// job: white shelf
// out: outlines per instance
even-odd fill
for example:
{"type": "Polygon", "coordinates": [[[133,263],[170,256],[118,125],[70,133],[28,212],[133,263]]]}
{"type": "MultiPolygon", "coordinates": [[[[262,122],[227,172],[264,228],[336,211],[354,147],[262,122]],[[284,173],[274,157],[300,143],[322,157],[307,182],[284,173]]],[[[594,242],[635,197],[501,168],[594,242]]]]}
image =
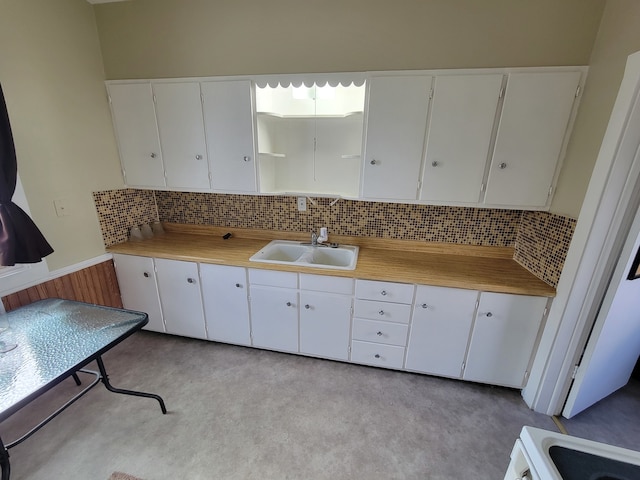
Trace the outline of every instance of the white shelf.
{"type": "Polygon", "coordinates": [[[275,158],[286,158],[286,154],[280,153],[263,152],[259,152],[259,155],[264,156],[275,158]]]}
{"type": "Polygon", "coordinates": [[[341,155],[341,158],[344,159],[357,159],[361,158],[361,155],[359,154],[344,154],[346,155],[341,155]]]}
{"type": "Polygon", "coordinates": [[[291,115],[281,114],[273,112],[256,112],[257,116],[262,116],[278,118],[287,119],[335,119],[346,118],[352,116],[359,115],[363,115],[363,111],[358,111],[354,112],[348,112],[343,114],[305,115],[291,115]]]}

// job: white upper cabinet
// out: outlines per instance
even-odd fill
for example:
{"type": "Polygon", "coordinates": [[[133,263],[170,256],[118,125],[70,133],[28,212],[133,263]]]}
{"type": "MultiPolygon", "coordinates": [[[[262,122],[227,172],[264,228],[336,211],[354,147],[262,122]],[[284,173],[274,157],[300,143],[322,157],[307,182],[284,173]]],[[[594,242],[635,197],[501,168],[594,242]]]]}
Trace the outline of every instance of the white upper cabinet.
{"type": "Polygon", "coordinates": [[[201,88],[203,99],[203,111],[211,177],[211,185],[214,190],[223,191],[252,192],[257,191],[255,153],[253,129],[253,107],[251,99],[251,83],[247,80],[203,82],[201,88]]]}
{"type": "Polygon", "coordinates": [[[433,95],[420,200],[439,202],[452,202],[479,203],[491,139],[503,78],[503,74],[487,74],[485,75],[442,75],[435,78],[433,95]]]}
{"type": "Polygon", "coordinates": [[[363,198],[416,200],[422,159],[432,79],[432,76],[387,76],[373,77],[370,82],[369,91],[362,193],[363,198]]]}
{"type": "Polygon", "coordinates": [[[107,86],[115,132],[117,139],[125,182],[127,186],[148,187],[165,186],[164,169],[156,119],[152,92],[150,83],[132,83],[130,84],[111,84],[107,86]]]}
{"type": "Polygon", "coordinates": [[[209,171],[201,102],[200,84],[196,82],[180,82],[176,83],[154,83],[153,87],[156,103],[156,112],[166,173],[166,186],[176,188],[201,189],[210,189],[209,171]]]}
{"type": "Polygon", "coordinates": [[[484,204],[526,207],[543,207],[547,205],[565,139],[582,73],[578,71],[555,71],[557,72],[511,73],[509,76],[489,174],[484,204]]]}

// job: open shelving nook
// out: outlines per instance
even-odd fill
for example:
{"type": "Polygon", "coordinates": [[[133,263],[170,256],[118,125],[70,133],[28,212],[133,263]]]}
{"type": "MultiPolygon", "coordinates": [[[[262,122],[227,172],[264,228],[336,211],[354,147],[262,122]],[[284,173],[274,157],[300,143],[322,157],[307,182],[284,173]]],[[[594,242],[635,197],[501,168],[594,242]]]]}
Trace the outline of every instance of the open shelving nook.
{"type": "Polygon", "coordinates": [[[365,98],[365,81],[359,83],[342,81],[334,85],[319,82],[294,84],[256,85],[256,118],[261,192],[266,193],[322,193],[347,197],[357,197],[359,193],[365,98]]]}

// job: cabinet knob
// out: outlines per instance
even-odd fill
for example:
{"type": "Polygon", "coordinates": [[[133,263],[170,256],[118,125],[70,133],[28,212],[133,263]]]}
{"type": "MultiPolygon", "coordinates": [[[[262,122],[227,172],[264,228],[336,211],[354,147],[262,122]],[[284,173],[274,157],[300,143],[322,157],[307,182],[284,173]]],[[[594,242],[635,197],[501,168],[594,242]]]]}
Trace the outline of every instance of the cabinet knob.
{"type": "Polygon", "coordinates": [[[241,288],[242,285],[239,283],[237,283],[235,284],[236,288],[241,288]]]}
{"type": "Polygon", "coordinates": [[[385,314],[384,310],[381,310],[377,313],[379,313],[379,315],[383,316],[385,314]]]}
{"type": "Polygon", "coordinates": [[[492,312],[487,312],[486,315],[486,317],[490,317],[489,318],[493,316],[492,312]]]}
{"type": "Polygon", "coordinates": [[[431,165],[433,166],[431,167],[437,167],[439,166],[439,162],[437,161],[433,161],[431,165]]]}
{"type": "Polygon", "coordinates": [[[199,154],[195,156],[196,160],[201,160],[203,158],[202,155],[199,154]]]}
{"type": "Polygon", "coordinates": [[[252,158],[248,156],[244,156],[243,159],[244,162],[249,162],[251,159],[252,158]]]}
{"type": "Polygon", "coordinates": [[[147,278],[150,276],[148,272],[144,272],[143,275],[146,279],[147,278]]]}
{"type": "Polygon", "coordinates": [[[387,294],[388,293],[384,290],[383,289],[380,293],[382,296],[386,296],[387,294]]]}
{"type": "Polygon", "coordinates": [[[382,336],[384,334],[380,331],[378,331],[376,335],[378,336],[382,336]]]}
{"type": "Polygon", "coordinates": [[[378,354],[376,354],[373,356],[377,359],[381,358],[382,357],[378,354]]]}
{"type": "Polygon", "coordinates": [[[157,154],[156,156],[156,153],[152,152],[150,155],[151,158],[156,158],[157,154]]]}
{"type": "Polygon", "coordinates": [[[292,303],[290,302],[286,302],[286,306],[291,307],[292,305],[292,303]]]}
{"type": "Polygon", "coordinates": [[[377,161],[374,159],[373,158],[370,162],[371,165],[376,165],[377,161]]]}
{"type": "Polygon", "coordinates": [[[310,309],[312,307],[308,304],[305,304],[304,308],[306,309],[310,309]]]}
{"type": "Polygon", "coordinates": [[[191,284],[192,284],[196,283],[195,279],[190,277],[188,279],[187,277],[187,282],[191,284]]]}
{"type": "Polygon", "coordinates": [[[503,162],[504,163],[500,163],[499,166],[500,169],[505,169],[507,166],[507,164],[503,162]]]}
{"type": "Polygon", "coordinates": [[[421,307],[424,309],[428,309],[429,307],[429,305],[425,303],[421,304],[421,307]]]}

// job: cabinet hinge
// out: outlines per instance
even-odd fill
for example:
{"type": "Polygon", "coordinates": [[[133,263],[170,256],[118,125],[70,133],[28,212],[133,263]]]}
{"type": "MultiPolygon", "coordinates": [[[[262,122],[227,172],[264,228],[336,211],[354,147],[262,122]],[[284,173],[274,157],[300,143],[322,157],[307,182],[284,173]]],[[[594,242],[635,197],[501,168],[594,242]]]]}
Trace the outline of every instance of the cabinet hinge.
{"type": "Polygon", "coordinates": [[[112,104],[112,99],[110,95],[108,93],[107,95],[108,103],[111,104],[112,104]]]}
{"type": "Polygon", "coordinates": [[[581,92],[581,85],[578,85],[576,89],[575,97],[578,98],[581,92]]]}
{"type": "Polygon", "coordinates": [[[547,315],[548,311],[548,307],[545,307],[544,311],[543,312],[543,318],[547,315]]]}
{"type": "Polygon", "coordinates": [[[461,368],[461,374],[463,373],[466,367],[466,362],[463,362],[461,368]]]}
{"type": "Polygon", "coordinates": [[[350,315],[353,315],[354,312],[353,307],[352,305],[350,308],[350,315]]]}
{"type": "Polygon", "coordinates": [[[421,180],[418,180],[417,183],[417,190],[419,191],[421,188],[422,184],[421,180]]]}
{"type": "Polygon", "coordinates": [[[429,94],[429,99],[433,99],[434,94],[434,90],[432,87],[429,94]]]}
{"type": "Polygon", "coordinates": [[[485,191],[486,186],[483,182],[481,185],[480,191],[481,193],[485,191]]]}
{"type": "Polygon", "coordinates": [[[553,191],[553,186],[551,186],[549,187],[548,196],[552,196],[551,195],[553,191]]]}
{"type": "Polygon", "coordinates": [[[200,95],[201,99],[201,102],[204,106],[205,101],[204,99],[204,95],[201,93],[200,95]]]}
{"type": "Polygon", "coordinates": [[[166,170],[163,170],[163,175],[166,180],[167,178],[167,174],[166,170]]]}
{"type": "Polygon", "coordinates": [[[479,307],[479,300],[477,300],[475,304],[475,309],[478,309],[479,307]]]}
{"type": "Polygon", "coordinates": [[[499,92],[499,97],[497,98],[503,98],[503,97],[505,93],[505,87],[501,87],[500,91],[499,92]]]}
{"type": "Polygon", "coordinates": [[[154,94],[152,94],[153,103],[156,104],[157,104],[156,95],[154,94]]]}
{"type": "Polygon", "coordinates": [[[571,377],[571,379],[575,379],[577,375],[579,369],[579,365],[574,365],[574,368],[571,377]]]}

